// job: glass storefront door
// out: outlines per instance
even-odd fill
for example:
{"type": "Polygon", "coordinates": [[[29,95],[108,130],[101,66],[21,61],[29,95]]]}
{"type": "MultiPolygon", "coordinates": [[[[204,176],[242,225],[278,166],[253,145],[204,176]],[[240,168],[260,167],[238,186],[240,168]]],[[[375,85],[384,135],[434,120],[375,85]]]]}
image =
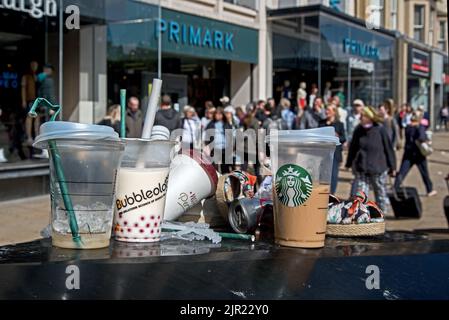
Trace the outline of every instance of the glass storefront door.
{"type": "Polygon", "coordinates": [[[47,119],[45,112],[40,112],[37,119],[27,119],[26,115],[30,105],[38,94],[56,102],[58,98],[58,83],[59,61],[58,51],[59,45],[59,22],[56,9],[51,11],[51,15],[34,16],[30,13],[3,8],[0,12],[0,142],[0,163],[7,162],[13,163],[38,157],[40,153],[33,149],[31,145],[40,124],[47,119]]]}

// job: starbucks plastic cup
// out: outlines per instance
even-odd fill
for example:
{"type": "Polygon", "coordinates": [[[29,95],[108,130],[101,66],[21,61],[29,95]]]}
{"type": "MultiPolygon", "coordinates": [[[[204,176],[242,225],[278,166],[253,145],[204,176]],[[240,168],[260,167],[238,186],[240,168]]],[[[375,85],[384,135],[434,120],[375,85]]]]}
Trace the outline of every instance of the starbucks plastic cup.
{"type": "Polygon", "coordinates": [[[116,176],[124,150],[124,144],[111,127],[59,121],[45,122],[40,128],[41,133],[36,139],[34,147],[42,149],[50,148],[49,142],[53,140],[52,149],[50,153],[51,232],[53,245],[64,248],[90,249],[107,247],[110,242],[113,218],[113,204],[115,196],[115,184],[116,176]],[[75,215],[81,241],[77,244],[72,238],[68,210],[64,201],[65,196],[69,196],[75,215]],[[66,188],[65,195],[61,190],[61,184],[66,188]],[[61,170],[65,181],[60,181],[61,170]],[[57,162],[61,168],[55,168],[55,162],[57,162]],[[57,155],[60,159],[54,159],[52,155],[57,155]]]}
{"type": "Polygon", "coordinates": [[[336,146],[339,142],[333,127],[324,127],[319,129],[272,131],[268,139],[270,147],[271,161],[271,166],[273,174],[273,199],[275,230],[275,242],[280,245],[307,248],[319,248],[324,246],[326,227],[326,221],[333,159],[336,146]]]}
{"type": "Polygon", "coordinates": [[[205,155],[194,150],[190,149],[182,152],[174,157],[170,170],[169,187],[166,204],[164,218],[166,220],[175,220],[188,210],[196,205],[202,200],[214,194],[216,190],[218,179],[216,171],[209,158],[205,155]]]}
{"type": "Polygon", "coordinates": [[[125,153],[118,175],[117,188],[115,204],[114,226],[115,238],[120,241],[131,242],[152,242],[159,241],[161,232],[161,224],[164,214],[170,166],[174,151],[175,142],[159,140],[153,141],[142,139],[122,139],[126,142],[125,153]]]}

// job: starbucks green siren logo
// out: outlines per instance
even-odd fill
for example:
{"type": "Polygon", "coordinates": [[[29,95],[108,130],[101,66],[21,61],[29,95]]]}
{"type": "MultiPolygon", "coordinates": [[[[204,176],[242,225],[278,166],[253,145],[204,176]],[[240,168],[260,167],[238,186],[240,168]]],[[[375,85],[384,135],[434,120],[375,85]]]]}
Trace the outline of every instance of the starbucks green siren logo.
{"type": "Polygon", "coordinates": [[[287,164],[280,167],[276,173],[275,186],[277,196],[280,202],[286,206],[291,207],[295,207],[301,205],[307,201],[312,192],[312,179],[309,173],[303,168],[297,165],[291,164],[287,164]]]}

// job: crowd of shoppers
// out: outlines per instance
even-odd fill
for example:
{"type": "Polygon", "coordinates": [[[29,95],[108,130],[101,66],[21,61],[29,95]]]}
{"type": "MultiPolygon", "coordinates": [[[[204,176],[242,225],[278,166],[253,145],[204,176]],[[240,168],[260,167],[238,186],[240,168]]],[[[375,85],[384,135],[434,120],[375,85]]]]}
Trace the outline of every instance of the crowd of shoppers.
{"type": "MultiPolygon", "coordinates": [[[[188,105],[184,107],[181,113],[173,109],[170,96],[162,95],[160,107],[156,114],[155,124],[167,127],[171,132],[177,129],[182,129],[181,141],[184,148],[204,148],[205,153],[211,156],[218,170],[222,173],[227,173],[236,168],[248,171],[251,167],[255,175],[259,174],[260,169],[259,156],[260,152],[256,134],[245,136],[243,151],[233,143],[238,133],[250,129],[256,131],[262,128],[265,135],[272,129],[285,130],[310,129],[327,126],[333,126],[341,144],[335,150],[330,190],[334,194],[337,190],[340,167],[344,166],[353,173],[354,177],[351,188],[351,196],[361,190],[367,193],[372,189],[379,207],[386,213],[388,209],[387,176],[396,177],[394,188],[399,189],[405,177],[413,165],[417,166],[421,174],[429,196],[435,195],[429,175],[426,158],[420,151],[417,142],[424,143],[428,140],[426,132],[429,123],[422,108],[413,109],[409,104],[404,104],[397,111],[393,100],[389,99],[385,101],[376,108],[368,106],[360,99],[355,99],[348,110],[342,106],[340,95],[329,96],[326,104],[315,89],[303,107],[293,108],[290,99],[283,97],[276,106],[275,99],[260,100],[236,107],[232,105],[229,97],[222,97],[218,106],[208,100],[204,105],[204,115],[201,119],[194,108],[188,105]],[[399,172],[396,175],[396,163],[395,150],[400,149],[404,144],[404,153],[399,172]],[[348,151],[344,162],[344,148],[348,151]]],[[[126,119],[127,137],[140,137],[143,124],[143,116],[139,108],[139,100],[132,96],[128,101],[126,119]]],[[[120,125],[119,105],[110,107],[106,116],[101,123],[112,126],[118,132],[120,125]]],[[[441,123],[447,122],[445,110],[440,111],[441,123]]]]}

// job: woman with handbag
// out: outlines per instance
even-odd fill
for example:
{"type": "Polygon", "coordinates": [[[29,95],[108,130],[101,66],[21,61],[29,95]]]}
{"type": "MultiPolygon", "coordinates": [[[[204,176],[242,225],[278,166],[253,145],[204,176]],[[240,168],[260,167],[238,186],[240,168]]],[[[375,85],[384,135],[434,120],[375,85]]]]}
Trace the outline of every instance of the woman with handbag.
{"type": "Polygon", "coordinates": [[[405,129],[405,142],[404,153],[400,169],[395,181],[394,188],[398,190],[406,176],[414,164],[417,166],[425,185],[428,197],[436,195],[437,191],[433,189],[432,181],[431,181],[428,169],[427,160],[427,155],[429,155],[431,151],[427,143],[427,138],[424,126],[420,125],[420,117],[418,113],[414,112],[411,118],[411,122],[405,129]]]}

